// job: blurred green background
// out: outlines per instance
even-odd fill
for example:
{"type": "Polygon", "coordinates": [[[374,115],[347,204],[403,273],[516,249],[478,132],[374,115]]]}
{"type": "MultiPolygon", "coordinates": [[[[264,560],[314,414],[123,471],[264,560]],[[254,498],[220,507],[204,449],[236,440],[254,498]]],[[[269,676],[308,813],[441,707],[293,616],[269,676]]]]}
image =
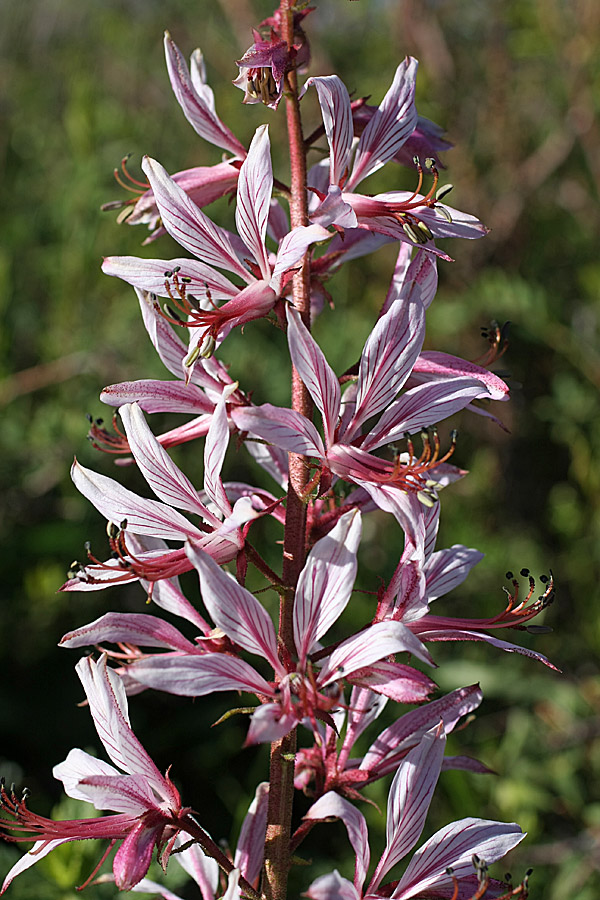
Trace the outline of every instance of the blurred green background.
{"type": "MultiPolygon", "coordinates": [[[[600,292],[598,185],[600,173],[600,5],[594,0],[359,0],[318,0],[306,26],[313,45],[312,74],[339,73],[352,93],[380,102],[403,55],[419,57],[418,111],[444,126],[456,147],[445,156],[454,205],[478,215],[493,231],[482,242],[445,242],[456,263],[440,265],[441,290],[429,314],[427,347],[475,359],[486,349],[478,331],[492,319],[512,321],[510,349],[496,369],[510,373],[513,400],[497,409],[510,433],[479,417],[462,415],[456,461],[472,474],[443,495],[441,547],[461,542],[487,553],[467,582],[439,606],[439,613],[481,616],[501,611],[505,570],[528,566],[536,575],[553,568],[559,599],[544,616],[552,635],[502,634],[544,652],[565,672],[561,677],[527,659],[472,645],[436,645],[437,681],[444,690],[481,680],[486,698],[474,724],[453,738],[451,751],[479,756],[501,777],[444,773],[424,837],[450,819],[473,815],[519,822],[531,835],[508,863],[517,880],[533,865],[532,898],[594,900],[600,893],[600,622],[597,586],[600,530],[598,296],[600,292]]],[[[118,470],[86,442],[85,412],[107,416],[97,393],[108,382],[165,375],[144,332],[132,290],[99,270],[103,254],[176,255],[171,239],[140,249],[144,231],[117,224],[99,205],[123,195],[110,173],[129,151],[133,174],[143,152],[158,158],[169,171],[219,161],[219,151],[196,137],[171,94],[162,53],[162,32],[167,27],[185,54],[201,45],[220,115],[245,144],[262,121],[270,121],[277,171],[282,180],[283,114],[240,104],[234,61],[251,42],[250,27],[272,11],[262,0],[28,0],[4,0],[0,33],[0,152],[4,171],[0,251],[0,301],[4,325],[0,335],[0,536],[2,547],[2,628],[0,633],[1,767],[8,779],[31,787],[34,809],[47,814],[62,796],[50,770],[74,746],[100,749],[72,669],[78,655],[55,649],[62,633],[111,609],[144,611],[140,589],[84,594],[56,594],[72,558],[81,557],[88,538],[98,556],[105,554],[104,522],[71,485],[68,472],[72,457],[139,490],[143,484],[135,470],[118,470]]],[[[209,726],[228,706],[223,696],[213,706],[147,693],[132,701],[133,725],[162,769],[172,762],[174,775],[213,836],[233,839],[256,782],[265,777],[266,749],[240,751],[247,723],[234,719],[209,732],[209,726]]],[[[329,284],[337,311],[323,313],[315,332],[338,372],[354,363],[387,289],[395,252],[389,247],[339,273],[329,284]]],[[[225,343],[224,355],[244,388],[254,388],[256,401],[286,402],[282,337],[265,323],[254,323],[225,343]]],[[[98,846],[71,845],[18,879],[10,889],[14,898],[70,898],[101,855],[98,846]]],[[[363,586],[392,571],[401,536],[380,521],[369,526],[360,559],[363,586]]],[[[414,186],[412,173],[391,164],[364,186],[369,191],[414,186]]],[[[202,449],[189,445],[172,455],[200,485],[202,449]]],[[[350,874],[346,836],[332,828],[330,861],[350,874]]],[[[228,464],[231,478],[261,478],[242,452],[228,464]]],[[[368,807],[374,852],[383,845],[384,818],[368,807]]],[[[313,97],[303,103],[307,132],[319,121],[313,97]]],[[[232,222],[232,209],[223,201],[209,211],[219,222],[232,222]]],[[[318,854],[328,831],[323,827],[305,852],[318,854]]],[[[3,873],[17,854],[4,844],[0,849],[3,873]]],[[[88,896],[113,896],[114,887],[89,888],[88,896]]],[[[71,807],[63,802],[59,816],[88,815],[71,807]]],[[[386,784],[370,794],[384,808],[386,784]]],[[[302,869],[296,881],[297,894],[310,882],[302,869]]],[[[176,421],[152,419],[155,432],[176,421]]],[[[357,599],[358,618],[366,601],[357,599]]]]}

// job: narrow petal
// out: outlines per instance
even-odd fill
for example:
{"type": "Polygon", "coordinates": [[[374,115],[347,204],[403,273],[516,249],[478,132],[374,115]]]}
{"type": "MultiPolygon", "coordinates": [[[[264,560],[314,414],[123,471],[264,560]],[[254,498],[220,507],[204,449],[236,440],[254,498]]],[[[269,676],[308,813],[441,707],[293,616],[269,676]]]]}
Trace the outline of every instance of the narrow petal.
{"type": "Polygon", "coordinates": [[[206,554],[189,545],[186,547],[190,560],[198,571],[203,602],[215,623],[232,640],[250,652],[267,659],[275,671],[284,674],[277,652],[277,638],[273,624],[267,612],[254,595],[238,584],[236,580],[225,572],[206,554]]]}
{"type": "Polygon", "coordinates": [[[232,410],[232,419],[239,430],[255,435],[289,452],[324,459],[325,452],[321,438],[314,425],[305,417],[295,411],[273,406],[272,404],[264,404],[254,408],[245,407],[232,410]]]}
{"type": "Polygon", "coordinates": [[[401,438],[407,433],[414,433],[440,422],[466,407],[471,401],[487,394],[485,386],[478,380],[467,378],[457,378],[446,381],[419,385],[407,391],[396,401],[388,406],[377,425],[370,433],[362,446],[364,450],[371,451],[401,438]]]}
{"type": "Polygon", "coordinates": [[[153,500],[142,498],[124,488],[116,481],[87,469],[75,461],[71,471],[72,480],[78,489],[108,521],[118,525],[126,519],[128,527],[132,532],[168,540],[184,540],[188,537],[201,538],[204,534],[184,518],[180,513],[163,503],[153,500]]]}
{"type": "Polygon", "coordinates": [[[102,642],[117,643],[121,642],[134,644],[143,647],[160,647],[190,653],[197,652],[197,647],[189,641],[170,623],[151,615],[136,613],[107,613],[90,623],[66,634],[60,641],[60,646],[71,648],[93,646],[102,642]]]}
{"type": "Polygon", "coordinates": [[[152,858],[153,850],[162,831],[162,825],[148,827],[142,819],[131,831],[118,849],[113,862],[113,871],[117,888],[121,891],[131,890],[147,873],[152,858]]]}
{"type": "Polygon", "coordinates": [[[257,129],[249,149],[248,155],[241,168],[238,181],[236,216],[236,224],[238,232],[258,263],[263,279],[268,281],[271,274],[265,242],[273,182],[269,135],[267,124],[257,129]]]}
{"type": "Polygon", "coordinates": [[[215,111],[212,92],[205,83],[203,66],[200,51],[195,51],[193,59],[193,73],[191,78],[184,58],[167,31],[164,40],[167,66],[172,88],[186,118],[198,134],[205,140],[242,158],[246,155],[245,149],[226,126],[221,121],[215,111]]]}
{"type": "Polygon", "coordinates": [[[482,641],[506,652],[523,655],[542,663],[553,670],[558,672],[562,671],[557,667],[542,654],[533,650],[501,640],[487,633],[464,629],[460,627],[452,627],[436,628],[435,617],[429,616],[422,620],[422,624],[415,623],[411,628],[422,640],[430,642],[447,641],[482,641]]]}
{"type": "Polygon", "coordinates": [[[197,843],[180,850],[178,849],[188,842],[187,835],[181,833],[176,837],[175,848],[179,851],[173,856],[182,867],[199,886],[203,900],[213,900],[216,895],[219,882],[219,868],[215,860],[205,855],[197,843]]]}
{"type": "Polygon", "coordinates": [[[477,550],[460,545],[454,545],[450,548],[435,552],[426,563],[425,573],[426,577],[426,593],[428,601],[432,601],[449,592],[464,581],[473,567],[483,559],[484,554],[477,550]]]}
{"type": "Polygon", "coordinates": [[[313,399],[323,418],[327,445],[333,443],[335,429],[339,418],[341,393],[338,379],[328,363],[322,351],[303,323],[297,310],[288,307],[288,340],[292,361],[313,399]]]}
{"type": "Polygon", "coordinates": [[[220,399],[215,407],[205,444],[204,461],[204,487],[207,495],[224,516],[231,513],[231,507],[221,477],[222,467],[229,440],[229,425],[226,407],[226,402],[238,387],[237,382],[224,389],[220,399]]]}
{"type": "Polygon", "coordinates": [[[413,373],[424,374],[434,377],[469,377],[479,379],[486,387],[490,398],[496,400],[508,400],[509,387],[505,382],[493,373],[475,364],[451,355],[436,351],[424,351],[416,360],[413,373]]]}
{"type": "Polygon", "coordinates": [[[162,381],[151,379],[144,379],[139,381],[125,382],[105,387],[100,395],[100,400],[104,403],[116,407],[135,402],[141,409],[150,414],[158,412],[200,413],[211,414],[214,408],[214,404],[207,396],[202,389],[192,384],[185,385],[182,381],[162,381]]]}
{"type": "Polygon", "coordinates": [[[417,745],[427,731],[443,721],[446,734],[450,733],[460,719],[478,707],[482,699],[482,692],[477,684],[464,688],[458,689],[439,699],[431,702],[402,716],[382,732],[371,746],[363,758],[360,768],[379,772],[383,774],[396,769],[395,761],[400,753],[406,755],[411,748],[417,745]]]}
{"type": "Polygon", "coordinates": [[[210,265],[214,265],[237,274],[247,283],[251,283],[254,279],[239,261],[231,235],[224,229],[214,224],[173,180],[159,163],[146,156],[142,163],[142,168],[148,178],[154,193],[164,226],[171,236],[187,250],[210,265]]]}
{"type": "Polygon", "coordinates": [[[254,884],[260,873],[263,864],[267,823],[269,788],[269,782],[261,782],[256,789],[255,795],[242,824],[234,858],[234,866],[239,869],[242,875],[250,884],[254,884]]]}
{"type": "Polygon", "coordinates": [[[385,409],[406,381],[422,348],[425,332],[425,309],[420,298],[420,291],[416,288],[409,298],[399,298],[377,322],[365,345],[360,362],[355,416],[349,430],[353,432],[366,419],[385,409]]]}
{"type": "Polygon", "coordinates": [[[272,695],[274,689],[249,664],[240,659],[219,653],[209,653],[195,656],[165,655],[151,657],[137,661],[128,667],[128,671],[132,678],[148,687],[182,696],[201,696],[218,691],[241,691],[268,696],[272,695]]]}
{"type": "Polygon", "coordinates": [[[370,853],[366,820],[361,812],[344,798],[331,791],[326,793],[313,804],[305,815],[303,819],[314,820],[326,820],[332,818],[341,819],[346,828],[350,842],[356,855],[354,885],[357,891],[361,891],[369,867],[370,853]]]}
{"type": "Polygon", "coordinates": [[[426,842],[414,855],[391,897],[404,900],[422,893],[431,887],[452,889],[452,880],[446,869],[451,866],[457,879],[473,874],[472,856],[477,855],[490,865],[503,857],[526,836],[516,823],[505,823],[473,818],[466,818],[444,827],[426,842]]]}
{"type": "Polygon", "coordinates": [[[370,885],[370,890],[376,889],[384,875],[411,850],[422,832],[435,787],[439,777],[446,741],[443,723],[426,732],[418,746],[413,749],[402,762],[393,780],[389,793],[388,802],[385,850],[377,867],[370,885]]]}
{"type": "Polygon", "coordinates": [[[346,190],[352,190],[366,177],[378,169],[394,155],[414,130],[417,123],[417,114],[414,102],[415,83],[418,63],[414,58],[407,57],[397,68],[392,84],[379,107],[373,115],[360,138],[351,175],[346,190]]]}
{"type": "Polygon", "coordinates": [[[300,264],[301,260],[309,246],[317,242],[328,240],[331,236],[329,232],[319,224],[315,224],[308,226],[300,226],[293,229],[283,238],[279,246],[273,271],[270,282],[272,289],[278,294],[282,291],[283,275],[291,269],[300,264]]]}
{"type": "Polygon", "coordinates": [[[318,684],[324,687],[329,683],[352,673],[357,669],[361,669],[390,655],[400,652],[408,652],[427,663],[434,666],[433,660],[422,644],[416,640],[407,627],[397,622],[385,621],[373,625],[343,642],[331,653],[318,677],[318,684]]]}
{"type": "Polygon", "coordinates": [[[120,408],[120,415],[124,425],[131,451],[142,474],[158,498],[171,505],[201,516],[208,521],[214,524],[214,517],[201,501],[198,493],[190,481],[173,461],[151,432],[141,410],[137,404],[127,404],[120,408]]]}
{"type": "Polygon", "coordinates": [[[390,698],[397,702],[408,704],[421,703],[437,688],[436,684],[426,675],[413,667],[397,663],[385,662],[373,663],[363,670],[356,670],[349,678],[352,684],[366,688],[390,698]]]}
{"type": "Polygon", "coordinates": [[[155,791],[168,802],[179,804],[179,797],[173,786],[165,780],[131,729],[128,718],[126,697],[123,685],[118,675],[107,668],[105,655],[96,663],[89,657],[81,660],[75,668],[84,688],[97,732],[109,756],[115,764],[130,774],[138,774],[144,776],[155,791]]]}
{"type": "Polygon", "coordinates": [[[315,544],[310,553],[298,581],[294,606],[294,636],[297,653],[302,667],[315,642],[323,636],[342,613],[350,598],[357,570],[356,555],[361,536],[361,517],[359,512],[352,510],[341,517],[331,532],[315,544]]]}
{"type": "Polygon", "coordinates": [[[309,78],[302,90],[301,97],[310,85],[314,85],[317,91],[324,126],[330,150],[330,183],[334,185],[340,185],[346,174],[353,142],[353,125],[350,98],[346,87],[338,76],[313,77],[309,78]]]}
{"type": "Polygon", "coordinates": [[[75,838],[62,838],[51,841],[37,841],[30,850],[21,857],[10,870],[4,880],[0,894],[4,894],[7,889],[16,876],[22,873],[42,859],[59,846],[75,838]]]}
{"type": "Polygon", "coordinates": [[[155,294],[160,297],[169,297],[170,292],[177,300],[177,290],[174,286],[172,273],[176,270],[179,285],[185,284],[186,294],[190,294],[199,301],[206,301],[209,293],[212,300],[227,300],[235,296],[239,289],[222,274],[199,261],[187,258],[165,259],[145,259],[127,256],[121,257],[104,257],[101,269],[105,274],[120,278],[135,287],[155,294]],[[181,282],[182,276],[187,281],[181,282]]]}

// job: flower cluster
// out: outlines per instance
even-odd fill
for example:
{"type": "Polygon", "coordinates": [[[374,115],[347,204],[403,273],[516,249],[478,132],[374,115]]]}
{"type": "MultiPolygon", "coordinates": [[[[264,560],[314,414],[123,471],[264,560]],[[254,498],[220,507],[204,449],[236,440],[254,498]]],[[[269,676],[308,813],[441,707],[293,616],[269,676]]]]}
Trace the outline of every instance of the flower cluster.
{"type": "Polygon", "coordinates": [[[355,99],[335,74],[298,80],[310,60],[304,17],[286,1],[255,31],[253,45],[238,62],[244,103],[287,104],[292,184],[273,176],[268,125],[259,126],[247,148],[218,117],[200,51],[193,52],[190,69],[169,34],[164,35],[167,66],[175,97],[198,136],[226,152],[221,162],[169,175],[160,163],[145,156],[141,166],[148,180],[135,200],[122,203],[128,224],[147,224],[152,243],[168,232],[183,252],[174,259],[110,256],[102,270],[134,286],[148,336],[171,377],[107,385],[100,399],[116,409],[113,432],[92,421],[91,443],[138,469],[154,497],[140,496],[114,479],[74,462],[73,483],[106,520],[110,555],[73,562],[63,591],[96,591],[139,580],[140,612],[110,612],[62,637],[65,648],[98,648],[76,665],[93,719],[112,766],[76,748],[54,771],[68,795],[115,814],[74,821],[53,822],[30,811],[27,798],[2,788],[0,829],[7,841],[35,841],[33,848],[11,869],[3,886],[65,841],[103,837],[116,852],[111,876],[118,889],[176,895],[146,877],[154,851],[164,869],[173,855],[207,898],[283,897],[292,853],[318,823],[341,819],[356,857],[353,881],[334,871],[304,885],[311,899],[527,897],[527,878],[516,887],[491,879],[486,869],[524,839],[519,825],[471,817],[451,823],[428,838],[396,874],[419,840],[438,778],[444,767],[486,773],[484,764],[464,756],[444,757],[446,736],[482,702],[477,684],[438,697],[431,644],[438,641],[479,641],[553,665],[542,654],[495,637],[497,629],[522,629],[554,599],[553,578],[544,576],[541,596],[528,570],[529,590],[524,599],[512,574],[506,607],[488,619],[433,614],[430,604],[461,584],[483,554],[460,544],[436,551],[441,491],[467,474],[455,464],[455,433],[444,446],[437,425],[459,412],[491,415],[489,405],[508,401],[509,385],[489,368],[504,349],[504,333],[498,328],[485,361],[472,362],[426,347],[426,314],[437,293],[437,263],[450,258],[438,239],[483,237],[487,230],[476,218],[443,203],[450,186],[439,187],[440,153],[449,148],[439,127],[418,115],[415,103],[416,59],[403,60],[379,106],[355,99]],[[162,776],[130,727],[126,698],[148,689],[194,698],[220,692],[243,694],[248,724],[246,744],[271,743],[271,778],[256,790],[233,857],[222,852],[167,775],[162,776]],[[328,279],[343,264],[393,241],[399,248],[389,287],[358,360],[337,374],[311,332],[311,321],[325,309],[328,279]],[[291,360],[293,380],[291,407],[253,403],[252,390],[226,355],[230,331],[264,319],[274,321],[291,360]],[[362,520],[387,514],[403,545],[386,578],[373,586],[370,614],[355,632],[346,623],[360,563],[362,520]],[[367,784],[390,775],[386,845],[371,874],[366,822],[358,807],[367,784]],[[383,165],[400,163],[417,174],[414,190],[372,195],[358,193],[359,185],[383,165]],[[268,515],[284,543],[280,571],[250,542],[256,521],[268,515]],[[196,487],[168,454],[171,446],[203,441],[204,483],[196,487]],[[244,447],[258,466],[257,485],[226,480],[227,459],[244,447]],[[213,222],[202,208],[226,194],[235,196],[236,234],[213,222]],[[251,565],[280,599],[278,624],[245,581],[251,565]],[[157,437],[145,418],[157,412],[185,414],[188,420],[157,437]],[[309,139],[302,138],[301,115],[315,93],[321,122],[309,139]],[[203,610],[186,598],[178,577],[197,572],[203,610]],[[295,832],[290,829],[294,790],[313,801],[295,832]],[[306,173],[306,154],[324,134],[329,153],[306,173]],[[390,723],[376,732],[378,716],[394,706],[390,723]],[[372,730],[371,744],[361,751],[363,734],[372,730]]]}

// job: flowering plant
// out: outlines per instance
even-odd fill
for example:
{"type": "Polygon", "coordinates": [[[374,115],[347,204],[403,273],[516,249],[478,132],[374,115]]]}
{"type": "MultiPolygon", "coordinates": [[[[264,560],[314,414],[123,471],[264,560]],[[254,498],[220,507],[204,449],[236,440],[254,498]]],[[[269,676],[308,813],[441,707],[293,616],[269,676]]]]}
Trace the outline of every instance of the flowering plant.
{"type": "Polygon", "coordinates": [[[434,660],[427,643],[479,640],[555,667],[542,654],[494,637],[497,628],[521,629],[554,599],[553,579],[544,577],[541,597],[528,571],[529,593],[521,600],[516,578],[505,610],[487,620],[431,614],[430,604],[463,582],[482,554],[461,544],[435,551],[442,490],[467,474],[452,462],[456,438],[443,448],[436,425],[461,410],[490,416],[484,404],[508,400],[509,386],[489,368],[504,349],[503,330],[493,331],[488,357],[476,363],[424,348],[426,314],[437,290],[437,262],[451,259],[435,242],[447,238],[481,238],[488,230],[474,217],[446,205],[449,186],[438,187],[440,154],[447,147],[437,126],[418,116],[415,104],[416,59],[403,60],[379,106],[352,99],[335,74],[298,79],[311,60],[302,11],[286,0],[255,32],[253,45],[238,62],[244,102],[285,108],[291,167],[289,184],[273,176],[268,125],[260,125],[247,149],[218,117],[200,51],[193,53],[190,69],[169,34],[164,37],[167,66],[176,99],[197,133],[229,154],[221,163],[169,175],[159,162],[145,157],[141,166],[148,179],[136,201],[123,204],[128,224],[149,224],[152,243],[166,232],[190,255],[167,259],[110,256],[102,270],[133,285],[151,341],[174,380],[142,380],[106,386],[101,399],[120,410],[114,434],[93,422],[91,441],[138,467],[156,499],[139,496],[115,480],[74,463],[73,482],[107,520],[111,558],[74,563],[63,591],[94,591],[139,580],[149,602],[181,620],[187,635],[159,613],[112,611],[62,637],[63,648],[98,647],[76,664],[96,729],[113,766],[76,749],[53,770],[68,795],[115,814],[87,820],[51,821],[30,811],[27,797],[2,786],[0,830],[8,841],[36,841],[8,874],[2,887],[65,841],[102,837],[115,852],[111,877],[119,889],[174,894],[146,877],[154,851],[164,870],[173,855],[208,897],[284,899],[294,853],[316,824],[341,818],[357,858],[353,882],[336,871],[305,882],[306,896],[319,900],[395,897],[471,898],[528,896],[527,875],[517,887],[491,878],[486,869],[524,839],[519,825],[469,817],[446,826],[427,840],[393,881],[382,882],[419,841],[439,774],[445,766],[485,772],[483,764],[460,756],[444,758],[445,738],[483,699],[476,684],[435,699],[434,660]],[[270,776],[258,786],[232,857],[202,827],[201,814],[184,805],[168,771],[163,777],[131,729],[127,698],[150,688],[190,698],[231,691],[249,695],[247,744],[270,743],[270,776]],[[325,308],[327,280],[340,266],[386,243],[399,244],[390,286],[359,359],[338,376],[311,332],[311,323],[325,308]],[[253,403],[250,387],[225,362],[230,331],[266,318],[285,333],[292,369],[291,406],[253,403]],[[344,632],[344,617],[359,569],[362,521],[377,511],[392,517],[404,538],[391,578],[376,585],[369,620],[355,633],[344,632]],[[369,879],[370,853],[365,819],[358,807],[366,785],[393,774],[388,801],[386,846],[369,879]],[[415,167],[416,188],[372,196],[356,191],[367,177],[391,161],[415,167]],[[268,487],[223,480],[233,435],[272,480],[268,487]],[[203,489],[197,488],[168,455],[170,446],[204,439],[203,489]],[[283,553],[279,572],[250,541],[254,523],[270,517],[282,535],[283,553]],[[414,705],[381,730],[363,756],[352,756],[353,748],[389,703],[414,705]],[[237,235],[211,221],[202,208],[224,194],[235,194],[237,235]],[[279,595],[279,625],[245,582],[251,565],[279,595]],[[155,437],[144,416],[159,412],[187,413],[187,423],[155,437]],[[323,124],[305,140],[300,112],[315,87],[323,124]],[[188,571],[198,572],[204,614],[185,596],[178,577],[188,571]],[[329,155],[308,169],[307,154],[324,133],[329,155]],[[292,826],[296,791],[312,797],[301,824],[292,826]]]}

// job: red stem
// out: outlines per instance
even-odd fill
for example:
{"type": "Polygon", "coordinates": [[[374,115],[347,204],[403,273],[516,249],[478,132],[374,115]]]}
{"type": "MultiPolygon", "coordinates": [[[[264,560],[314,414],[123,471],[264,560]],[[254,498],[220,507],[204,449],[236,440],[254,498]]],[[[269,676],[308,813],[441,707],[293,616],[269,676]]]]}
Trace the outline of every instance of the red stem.
{"type": "MultiPolygon", "coordinates": [[[[294,786],[293,782],[296,729],[271,746],[270,780],[268,822],[265,849],[265,893],[269,900],[285,900],[287,893],[287,882],[291,859],[290,844],[294,786]]],[[[289,454],[289,486],[286,504],[283,563],[283,581],[291,590],[282,593],[280,600],[279,637],[282,655],[288,658],[295,654],[293,630],[293,595],[306,555],[306,506],[302,496],[310,476],[306,458],[295,454],[289,454]]],[[[285,77],[285,98],[291,173],[290,219],[292,228],[308,224],[306,173],[306,156],[299,105],[296,71],[292,70],[285,77]]],[[[308,253],[293,280],[293,301],[306,326],[310,328],[310,267],[308,253]]],[[[291,392],[292,409],[310,418],[312,414],[312,400],[294,367],[291,392]]],[[[293,0],[281,0],[282,27],[281,35],[290,48],[293,44],[293,0]]]]}

